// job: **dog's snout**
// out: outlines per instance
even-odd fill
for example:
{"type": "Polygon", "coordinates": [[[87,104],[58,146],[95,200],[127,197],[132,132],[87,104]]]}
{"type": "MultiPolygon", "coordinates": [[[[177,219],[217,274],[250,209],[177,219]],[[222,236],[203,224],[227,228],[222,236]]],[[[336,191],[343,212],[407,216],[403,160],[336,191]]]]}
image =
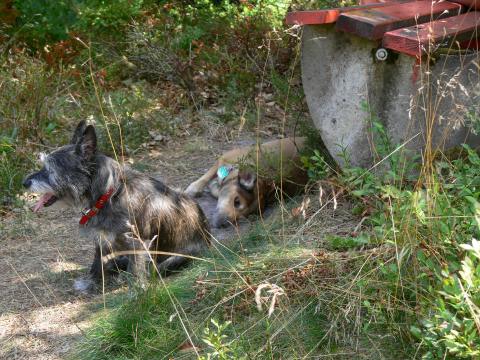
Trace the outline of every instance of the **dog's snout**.
{"type": "Polygon", "coordinates": [[[27,177],[28,178],[24,179],[23,184],[24,187],[28,189],[29,188],[30,188],[32,184],[32,180],[31,179],[27,177]]]}
{"type": "Polygon", "coordinates": [[[220,215],[215,215],[213,221],[213,226],[216,228],[220,228],[224,227],[228,225],[228,221],[227,217],[220,215]]]}

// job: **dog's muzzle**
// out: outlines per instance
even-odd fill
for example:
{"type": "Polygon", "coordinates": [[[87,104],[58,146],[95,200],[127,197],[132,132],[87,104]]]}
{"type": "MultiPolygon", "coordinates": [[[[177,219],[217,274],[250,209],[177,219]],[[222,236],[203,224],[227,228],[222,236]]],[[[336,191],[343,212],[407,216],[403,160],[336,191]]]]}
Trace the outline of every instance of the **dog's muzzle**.
{"type": "Polygon", "coordinates": [[[215,214],[213,220],[213,226],[216,228],[220,228],[228,226],[230,223],[228,220],[227,216],[215,214]]]}

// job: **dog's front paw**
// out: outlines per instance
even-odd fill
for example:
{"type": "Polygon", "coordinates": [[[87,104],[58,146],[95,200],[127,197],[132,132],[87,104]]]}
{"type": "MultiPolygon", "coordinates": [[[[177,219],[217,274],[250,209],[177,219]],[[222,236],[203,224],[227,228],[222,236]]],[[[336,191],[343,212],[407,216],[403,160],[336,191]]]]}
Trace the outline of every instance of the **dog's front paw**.
{"type": "Polygon", "coordinates": [[[74,281],[73,288],[76,292],[83,294],[87,294],[92,292],[95,286],[94,281],[90,278],[79,278],[74,281]]]}
{"type": "Polygon", "coordinates": [[[184,192],[185,193],[190,196],[193,197],[199,197],[202,193],[203,189],[199,188],[199,187],[195,182],[191,184],[190,184],[184,192]]]}

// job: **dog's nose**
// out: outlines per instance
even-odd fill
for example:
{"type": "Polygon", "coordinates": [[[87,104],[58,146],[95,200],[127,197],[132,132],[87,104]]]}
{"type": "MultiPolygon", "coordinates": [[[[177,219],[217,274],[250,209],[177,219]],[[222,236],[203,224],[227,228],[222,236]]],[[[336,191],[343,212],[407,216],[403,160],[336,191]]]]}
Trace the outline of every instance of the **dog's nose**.
{"type": "Polygon", "coordinates": [[[32,181],[30,179],[26,178],[23,182],[23,186],[26,188],[30,188],[31,184],[32,186],[32,181]]]}
{"type": "Polygon", "coordinates": [[[213,221],[213,226],[216,228],[220,228],[224,227],[228,225],[228,221],[227,217],[223,216],[215,215],[213,221]]]}

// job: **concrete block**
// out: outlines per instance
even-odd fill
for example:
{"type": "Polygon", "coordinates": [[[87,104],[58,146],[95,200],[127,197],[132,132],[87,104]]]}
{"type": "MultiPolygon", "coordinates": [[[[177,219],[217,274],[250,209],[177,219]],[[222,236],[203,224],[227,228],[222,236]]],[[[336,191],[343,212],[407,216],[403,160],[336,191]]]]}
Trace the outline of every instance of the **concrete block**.
{"type": "Polygon", "coordinates": [[[376,153],[367,113],[362,109],[361,102],[367,102],[372,112],[383,124],[393,144],[398,145],[408,141],[405,147],[409,152],[422,153],[430,142],[433,150],[442,150],[466,143],[474,147],[480,146],[480,138],[472,130],[475,125],[480,129],[480,124],[471,124],[468,113],[475,113],[480,117],[480,71],[478,54],[441,55],[432,66],[424,62],[415,70],[416,59],[402,54],[390,54],[388,61],[376,61],[374,55],[379,43],[336,31],[332,25],[304,26],[302,42],[302,80],[307,102],[313,121],[330,153],[341,167],[346,163],[340,155],[343,149],[348,153],[351,165],[369,167],[380,160],[376,153]],[[414,71],[418,72],[417,80],[413,81],[414,71]]]}

